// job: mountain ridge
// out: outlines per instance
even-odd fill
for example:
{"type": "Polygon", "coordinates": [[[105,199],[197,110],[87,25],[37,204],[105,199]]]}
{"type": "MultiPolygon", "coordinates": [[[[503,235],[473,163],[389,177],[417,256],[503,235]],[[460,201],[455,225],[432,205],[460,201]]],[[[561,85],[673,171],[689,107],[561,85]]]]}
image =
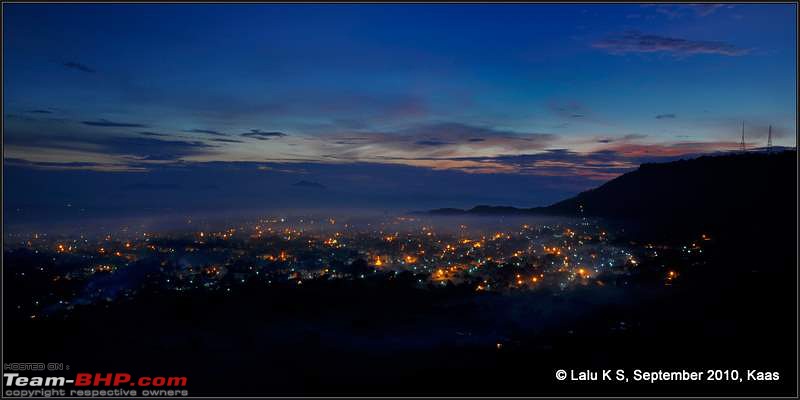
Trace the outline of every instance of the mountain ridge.
{"type": "Polygon", "coordinates": [[[662,230],[673,230],[677,231],[711,229],[719,230],[738,224],[751,224],[758,223],[772,227],[778,219],[796,209],[797,152],[793,149],[774,152],[751,152],[705,156],[662,163],[644,163],[635,170],[619,176],[595,188],[584,191],[575,196],[544,207],[523,208],[481,205],[465,210],[450,208],[427,211],[428,215],[459,215],[502,216],[537,215],[597,217],[634,222],[662,230]]]}

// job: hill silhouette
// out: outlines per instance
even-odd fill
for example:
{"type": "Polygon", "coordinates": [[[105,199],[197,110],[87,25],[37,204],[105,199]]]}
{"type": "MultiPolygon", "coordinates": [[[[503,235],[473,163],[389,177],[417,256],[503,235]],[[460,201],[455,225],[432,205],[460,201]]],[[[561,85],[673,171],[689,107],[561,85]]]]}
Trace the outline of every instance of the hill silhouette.
{"type": "Polygon", "coordinates": [[[297,187],[309,188],[318,189],[326,189],[326,186],[320,183],[311,181],[302,180],[293,184],[292,186],[297,187]]]}
{"type": "Polygon", "coordinates": [[[738,232],[743,228],[749,230],[780,229],[784,232],[793,232],[796,215],[797,150],[786,150],[778,152],[753,152],[703,156],[693,159],[643,164],[636,170],[622,175],[598,187],[546,207],[527,208],[478,206],[468,210],[442,209],[430,211],[435,215],[553,215],[599,217],[623,221],[650,233],[675,235],[706,230],[723,231],[731,229],[738,232]]]}

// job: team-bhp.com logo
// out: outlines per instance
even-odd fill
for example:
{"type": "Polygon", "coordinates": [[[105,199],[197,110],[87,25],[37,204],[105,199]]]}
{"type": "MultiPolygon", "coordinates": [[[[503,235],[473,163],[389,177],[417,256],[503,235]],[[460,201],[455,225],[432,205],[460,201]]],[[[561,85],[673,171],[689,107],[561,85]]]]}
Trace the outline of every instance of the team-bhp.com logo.
{"type": "Polygon", "coordinates": [[[16,372],[3,372],[4,393],[6,396],[21,397],[36,397],[89,396],[93,397],[104,396],[146,396],[168,397],[175,396],[187,396],[189,391],[186,391],[187,377],[145,376],[135,378],[129,373],[76,373],[74,377],[56,376],[22,376],[16,372]],[[72,386],[71,390],[64,387],[72,386]]]}
{"type": "Polygon", "coordinates": [[[64,377],[27,377],[21,376],[17,373],[4,373],[5,386],[64,386],[67,384],[71,384],[77,387],[84,387],[88,386],[99,387],[137,386],[142,387],[186,387],[187,383],[187,377],[166,377],[160,376],[152,377],[144,376],[134,380],[130,374],[124,373],[108,373],[104,374],[98,373],[93,374],[89,373],[77,373],[74,379],[67,379],[64,377]]]}

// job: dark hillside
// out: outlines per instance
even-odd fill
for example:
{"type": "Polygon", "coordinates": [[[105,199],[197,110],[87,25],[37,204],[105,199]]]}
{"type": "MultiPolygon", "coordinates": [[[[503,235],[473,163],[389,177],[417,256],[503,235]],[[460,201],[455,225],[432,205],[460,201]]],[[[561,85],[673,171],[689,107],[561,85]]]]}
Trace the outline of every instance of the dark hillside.
{"type": "Polygon", "coordinates": [[[779,153],[752,153],[710,156],[659,164],[644,164],[638,169],[607,182],[601,186],[545,208],[545,212],[566,215],[578,215],[583,210],[584,215],[631,221],[646,226],[663,234],[677,234],[707,231],[738,233],[767,234],[771,231],[795,232],[797,191],[796,151],[784,151],[779,153]]]}

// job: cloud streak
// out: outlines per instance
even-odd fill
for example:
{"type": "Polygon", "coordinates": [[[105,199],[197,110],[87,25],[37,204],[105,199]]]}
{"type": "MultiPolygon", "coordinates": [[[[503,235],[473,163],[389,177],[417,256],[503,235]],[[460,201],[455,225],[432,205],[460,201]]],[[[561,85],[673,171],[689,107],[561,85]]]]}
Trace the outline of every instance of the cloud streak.
{"type": "Polygon", "coordinates": [[[38,161],[32,161],[21,158],[5,158],[4,161],[10,166],[23,167],[46,170],[87,170],[107,172],[118,171],[132,172],[139,171],[143,171],[146,169],[127,166],[122,164],[91,162],[60,162],[38,161]]]}
{"type": "Polygon", "coordinates": [[[588,109],[584,105],[574,101],[566,102],[558,102],[552,101],[547,105],[551,112],[560,117],[569,119],[582,118],[587,117],[590,113],[588,109]]]}
{"type": "Polygon", "coordinates": [[[688,11],[692,15],[699,17],[705,17],[713,14],[725,7],[732,7],[732,5],[718,4],[676,4],[678,5],[664,4],[657,5],[651,4],[645,4],[641,7],[655,7],[655,11],[666,16],[670,19],[679,18],[688,15],[683,11],[688,11]]]}
{"type": "Polygon", "coordinates": [[[453,143],[434,140],[422,140],[415,142],[416,145],[425,146],[441,146],[453,144],[453,143]]]}
{"type": "Polygon", "coordinates": [[[258,129],[253,129],[249,132],[243,133],[239,136],[254,138],[260,140],[268,140],[272,138],[283,137],[287,136],[287,134],[282,132],[273,131],[267,132],[262,131],[258,129]]]}
{"type": "Polygon", "coordinates": [[[139,165],[143,161],[179,161],[186,157],[214,154],[216,146],[200,141],[172,140],[166,140],[149,137],[110,136],[46,135],[12,135],[6,137],[7,144],[19,148],[23,148],[32,156],[57,152],[79,152],[85,155],[94,155],[98,158],[112,158],[123,164],[139,165]]]}
{"type": "Polygon", "coordinates": [[[117,122],[111,121],[104,119],[93,121],[82,121],[82,124],[90,126],[105,127],[132,127],[143,128],[147,127],[146,125],[137,123],[131,123],[117,122]]]}
{"type": "Polygon", "coordinates": [[[680,38],[668,37],[631,31],[592,43],[592,47],[603,50],[611,54],[620,55],[632,53],[668,53],[678,56],[687,56],[699,54],[711,54],[729,56],[741,56],[749,54],[751,50],[738,47],[728,43],[715,41],[697,41],[680,38]]]}
{"type": "Polygon", "coordinates": [[[227,136],[227,134],[218,131],[206,129],[191,129],[189,130],[184,130],[184,132],[191,133],[199,133],[212,135],[221,136],[227,136]]]}
{"type": "Polygon", "coordinates": [[[596,140],[597,143],[604,143],[604,144],[616,142],[627,142],[646,138],[648,135],[640,134],[629,134],[621,137],[611,138],[607,137],[605,138],[601,138],[596,140]]]}
{"type": "MultiPolygon", "coordinates": [[[[503,153],[540,150],[556,139],[555,134],[519,132],[458,123],[445,122],[441,123],[422,124],[395,131],[378,131],[321,135],[313,139],[309,144],[317,153],[330,160],[347,161],[373,161],[382,162],[388,160],[394,163],[407,163],[415,165],[430,164],[430,160],[469,156],[490,156],[503,153]]],[[[437,168],[445,165],[440,163],[437,168]]]]}
{"type": "Polygon", "coordinates": [[[714,13],[725,6],[724,4],[692,4],[687,6],[693,7],[696,15],[701,16],[706,16],[710,15],[714,13]]]}
{"type": "Polygon", "coordinates": [[[83,64],[76,62],[71,61],[63,63],[63,66],[69,69],[72,69],[80,71],[86,73],[93,73],[97,72],[93,69],[83,64]]]}
{"type": "Polygon", "coordinates": [[[224,143],[244,143],[243,141],[234,139],[218,138],[209,139],[210,141],[224,143]]]}

